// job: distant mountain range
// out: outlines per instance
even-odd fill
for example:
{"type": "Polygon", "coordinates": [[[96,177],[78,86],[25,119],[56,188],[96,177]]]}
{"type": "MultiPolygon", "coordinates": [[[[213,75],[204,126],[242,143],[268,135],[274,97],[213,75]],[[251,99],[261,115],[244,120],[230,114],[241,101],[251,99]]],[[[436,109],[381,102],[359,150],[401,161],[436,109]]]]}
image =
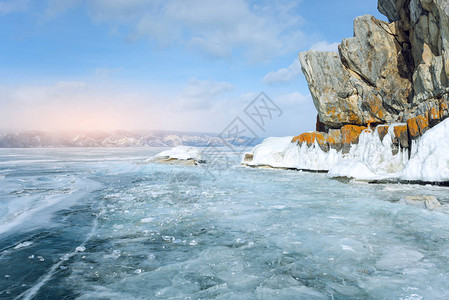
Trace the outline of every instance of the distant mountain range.
{"type": "Polygon", "coordinates": [[[124,131],[79,133],[52,133],[40,131],[28,131],[17,133],[0,133],[0,148],[28,148],[51,147],[141,147],[145,146],[158,147],[189,146],[203,147],[208,146],[226,146],[227,143],[236,146],[245,145],[252,146],[260,143],[262,139],[253,139],[245,137],[240,137],[236,139],[230,138],[220,138],[217,134],[199,133],[190,133],[161,131],[139,132],[124,131]]]}

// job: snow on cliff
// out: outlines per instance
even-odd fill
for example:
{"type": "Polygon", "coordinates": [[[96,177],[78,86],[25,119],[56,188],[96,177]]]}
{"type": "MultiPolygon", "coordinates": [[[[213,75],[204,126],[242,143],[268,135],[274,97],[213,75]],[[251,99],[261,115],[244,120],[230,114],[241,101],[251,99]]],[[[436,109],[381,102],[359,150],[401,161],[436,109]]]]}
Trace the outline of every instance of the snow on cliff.
{"type": "Polygon", "coordinates": [[[301,147],[291,141],[292,137],[268,138],[254,148],[251,152],[246,154],[242,163],[249,166],[270,166],[274,168],[288,168],[318,171],[328,171],[329,177],[341,177],[354,178],[360,180],[401,180],[438,182],[449,181],[449,118],[428,131],[412,144],[410,160],[407,150],[399,149],[395,155],[392,151],[392,141],[394,125],[390,126],[389,131],[382,141],[376,131],[372,132],[368,130],[361,133],[359,143],[352,146],[348,154],[331,149],[327,152],[322,151],[317,143],[309,147],[304,143],[301,147]]]}
{"type": "Polygon", "coordinates": [[[438,182],[449,181],[449,120],[448,118],[426,132],[422,137],[412,144],[411,157],[404,169],[401,175],[401,179],[408,180],[416,180],[438,182]]]}

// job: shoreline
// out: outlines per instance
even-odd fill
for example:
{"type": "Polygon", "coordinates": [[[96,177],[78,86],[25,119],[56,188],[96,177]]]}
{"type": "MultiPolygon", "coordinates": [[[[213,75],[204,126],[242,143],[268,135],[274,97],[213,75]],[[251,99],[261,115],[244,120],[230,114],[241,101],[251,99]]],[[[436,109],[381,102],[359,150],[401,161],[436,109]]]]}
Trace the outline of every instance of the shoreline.
{"type": "MultiPolygon", "coordinates": [[[[331,179],[342,182],[348,183],[352,181],[371,184],[390,184],[413,185],[419,185],[423,186],[428,185],[443,187],[449,187],[449,181],[435,182],[430,181],[412,180],[399,180],[401,179],[395,180],[363,180],[352,177],[339,176],[341,177],[328,177],[331,179]]],[[[327,170],[319,170],[303,169],[284,167],[274,167],[270,165],[250,165],[243,163],[240,165],[247,167],[255,169],[262,169],[285,170],[303,172],[315,174],[327,174],[330,172],[327,170]]]]}

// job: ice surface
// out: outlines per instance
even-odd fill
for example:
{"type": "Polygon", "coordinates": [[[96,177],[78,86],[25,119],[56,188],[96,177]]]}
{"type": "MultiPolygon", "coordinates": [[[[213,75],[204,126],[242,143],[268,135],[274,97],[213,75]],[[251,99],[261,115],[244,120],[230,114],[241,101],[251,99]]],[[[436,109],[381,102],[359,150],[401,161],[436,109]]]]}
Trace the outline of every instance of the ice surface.
{"type": "MultiPolygon", "coordinates": [[[[229,152],[231,167],[212,177],[201,168],[158,164],[142,164],[143,158],[157,154],[143,149],[98,149],[86,151],[20,150],[20,157],[6,157],[15,150],[0,150],[1,168],[9,169],[8,174],[0,184],[0,212],[15,203],[13,212],[26,211],[52,195],[67,195],[71,200],[65,205],[64,198],[48,212],[44,210],[34,212],[31,218],[37,226],[11,227],[0,236],[0,298],[18,298],[139,299],[159,298],[166,299],[268,299],[415,299],[444,299],[449,297],[449,214],[444,210],[432,211],[402,204],[399,200],[409,195],[433,195],[441,201],[443,209],[449,202],[448,189],[441,187],[391,184],[375,185],[352,183],[346,184],[330,179],[324,174],[312,174],[288,170],[255,169],[238,166],[241,158],[229,152]],[[31,158],[45,160],[51,157],[57,162],[33,162],[31,158]],[[7,164],[8,159],[27,161],[22,164],[7,164]],[[14,248],[24,242],[33,242],[25,247],[14,248]],[[44,215],[43,225],[36,223],[44,215]],[[191,195],[192,186],[199,192],[191,195]],[[84,191],[83,198],[74,196],[84,191]]],[[[2,216],[4,222],[9,213],[2,216]]]]}
{"type": "Polygon", "coordinates": [[[376,264],[376,268],[380,270],[393,271],[402,271],[407,268],[416,267],[417,265],[424,256],[423,254],[418,251],[401,247],[396,246],[394,247],[387,247],[383,252],[382,256],[377,260],[376,264]]]}

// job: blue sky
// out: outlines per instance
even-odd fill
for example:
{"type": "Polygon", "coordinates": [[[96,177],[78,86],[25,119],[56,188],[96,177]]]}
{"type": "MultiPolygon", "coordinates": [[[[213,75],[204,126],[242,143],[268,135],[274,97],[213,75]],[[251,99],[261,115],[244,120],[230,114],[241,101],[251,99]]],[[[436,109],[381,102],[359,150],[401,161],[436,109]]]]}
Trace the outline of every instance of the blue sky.
{"type": "Polygon", "coordinates": [[[357,15],[370,14],[385,20],[377,11],[375,0],[307,0],[297,1],[191,0],[155,1],[145,0],[0,0],[0,128],[20,130],[35,129],[50,130],[90,129],[95,130],[130,129],[158,129],[219,132],[237,116],[244,116],[243,109],[262,90],[285,112],[280,118],[270,122],[264,135],[292,135],[314,129],[316,114],[306,83],[297,61],[297,53],[310,49],[333,51],[341,40],[353,34],[352,21],[357,15]]]}

